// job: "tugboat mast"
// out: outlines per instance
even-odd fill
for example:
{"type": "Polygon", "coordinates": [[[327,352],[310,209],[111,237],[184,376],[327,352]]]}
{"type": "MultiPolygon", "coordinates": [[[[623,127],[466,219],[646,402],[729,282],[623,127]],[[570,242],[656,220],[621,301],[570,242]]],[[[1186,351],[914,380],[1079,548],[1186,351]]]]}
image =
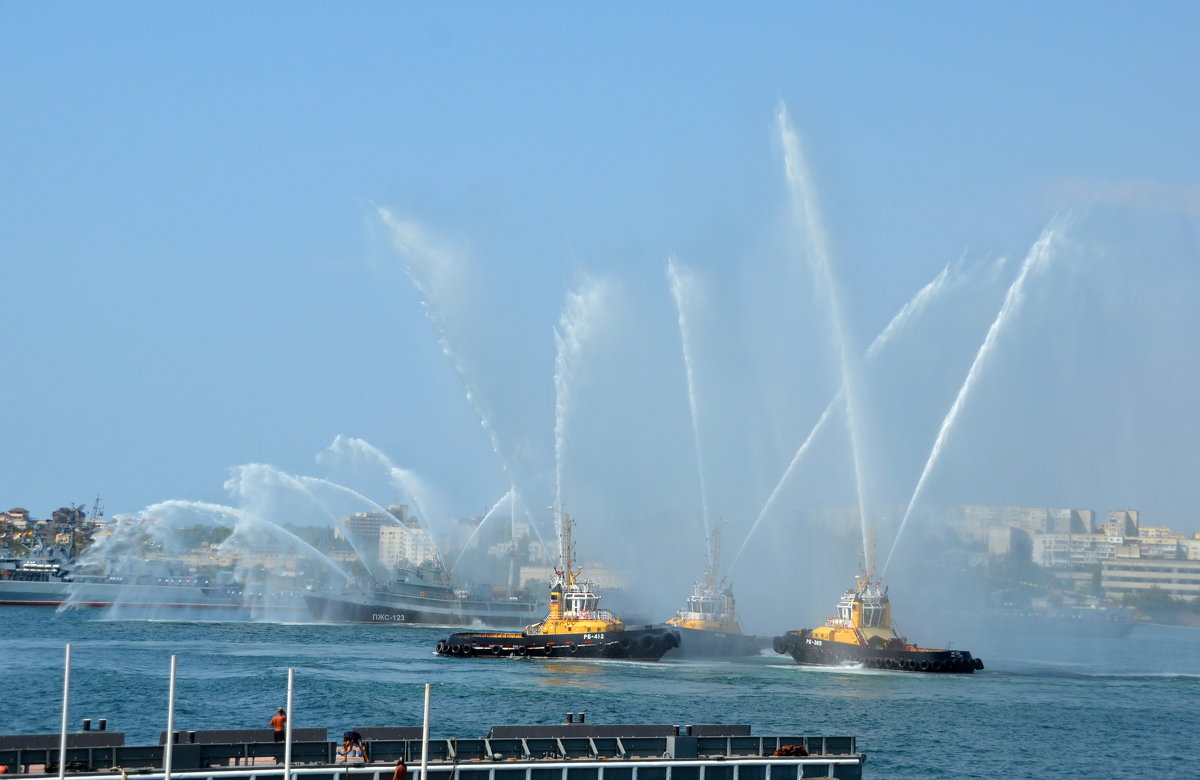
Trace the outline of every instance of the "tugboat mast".
{"type": "Polygon", "coordinates": [[[707,589],[714,590],[718,587],[720,578],[719,570],[721,547],[721,531],[724,523],[719,523],[712,529],[709,540],[709,547],[708,564],[705,577],[705,585],[707,589]]]}
{"type": "Polygon", "coordinates": [[[575,578],[583,570],[575,568],[575,559],[572,534],[573,521],[570,515],[563,510],[555,509],[554,511],[560,515],[560,575],[563,579],[564,585],[569,586],[575,585],[575,578]]]}

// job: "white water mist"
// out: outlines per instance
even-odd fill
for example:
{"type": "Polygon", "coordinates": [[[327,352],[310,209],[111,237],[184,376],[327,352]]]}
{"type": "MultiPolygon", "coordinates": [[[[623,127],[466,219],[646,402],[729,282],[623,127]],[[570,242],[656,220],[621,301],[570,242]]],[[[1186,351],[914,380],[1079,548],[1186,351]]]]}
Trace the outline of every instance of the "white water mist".
{"type": "Polygon", "coordinates": [[[430,490],[419,476],[411,471],[397,467],[387,455],[374,446],[362,439],[338,434],[327,450],[328,455],[340,457],[356,457],[364,459],[382,468],[388,475],[394,487],[408,497],[414,508],[418,518],[424,526],[434,532],[436,527],[437,531],[445,532],[445,519],[435,507],[439,504],[434,499],[430,490]]]}
{"type": "Polygon", "coordinates": [[[916,503],[942,451],[943,447],[964,403],[976,381],[981,368],[992,351],[999,335],[1007,322],[1018,312],[1025,297],[1025,286],[1030,276],[1043,270],[1051,261],[1066,225],[1066,219],[1055,218],[1043,232],[1028,253],[1016,277],[1008,289],[1002,305],[975,357],[954,401],[942,422],[934,443],[903,516],[882,571],[886,573],[916,503]]]}
{"type": "MultiPolygon", "coordinates": [[[[864,359],[868,362],[875,359],[886,345],[950,286],[950,266],[946,265],[935,278],[925,285],[908,301],[901,308],[873,340],[866,351],[864,359]]],[[[743,553],[757,528],[773,506],[779,494],[794,472],[813,442],[824,428],[832,413],[845,399],[844,383],[828,404],[796,452],[749,529],[743,542],[730,565],[731,570],[743,553]]],[[[871,541],[864,537],[864,549],[871,541]]]]}
{"type": "Polygon", "coordinates": [[[687,302],[695,300],[697,283],[690,269],[677,263],[673,256],[668,258],[667,271],[669,286],[676,309],[684,362],[694,448],[699,482],[701,510],[705,539],[710,537],[710,528],[706,473],[701,443],[699,420],[699,405],[697,395],[691,344],[691,336],[687,314],[687,302]]]}
{"type": "Polygon", "coordinates": [[[841,298],[833,272],[828,242],[817,206],[815,189],[805,163],[800,141],[791,124],[786,107],[781,102],[777,115],[778,130],[784,154],[786,179],[799,225],[803,230],[809,263],[815,277],[818,292],[826,299],[832,323],[842,383],[845,392],[846,419],[851,447],[860,521],[864,540],[863,556],[867,573],[873,569],[872,551],[867,541],[869,537],[868,518],[870,513],[867,505],[860,416],[863,410],[860,400],[857,371],[851,350],[843,313],[841,298]]]}
{"type": "MultiPolygon", "coordinates": [[[[573,401],[572,394],[581,372],[581,360],[584,347],[594,336],[601,323],[602,316],[610,293],[609,284],[604,280],[585,276],[577,290],[567,294],[558,325],[554,328],[555,354],[555,370],[554,374],[555,404],[554,438],[555,450],[555,510],[563,509],[563,487],[566,452],[566,425],[573,401]]],[[[556,517],[556,529],[561,525],[556,517]]]]}
{"type": "Polygon", "coordinates": [[[381,221],[390,229],[395,249],[405,261],[405,271],[421,299],[421,304],[426,317],[435,329],[440,347],[464,386],[466,399],[477,415],[503,471],[512,482],[515,478],[481,394],[475,384],[465,361],[451,343],[449,327],[437,303],[445,294],[444,289],[456,283],[461,262],[454,253],[436,244],[421,226],[412,221],[400,219],[385,208],[378,208],[381,221]]]}
{"type": "Polygon", "coordinates": [[[449,571],[450,575],[455,572],[463,557],[472,546],[475,540],[483,528],[498,511],[502,507],[507,505],[510,510],[510,533],[513,525],[512,515],[515,511],[514,501],[515,489],[511,487],[484,515],[464,544],[449,571]]]}

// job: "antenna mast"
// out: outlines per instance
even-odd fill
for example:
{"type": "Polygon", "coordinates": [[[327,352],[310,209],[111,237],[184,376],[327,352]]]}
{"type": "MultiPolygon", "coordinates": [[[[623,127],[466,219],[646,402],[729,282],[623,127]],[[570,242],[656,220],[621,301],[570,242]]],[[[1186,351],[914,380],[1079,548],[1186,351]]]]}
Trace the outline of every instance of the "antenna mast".
{"type": "Polygon", "coordinates": [[[720,577],[719,572],[720,564],[721,542],[722,528],[725,523],[721,522],[712,529],[709,540],[709,556],[708,565],[706,573],[705,583],[708,588],[716,588],[720,577]]]}
{"type": "Polygon", "coordinates": [[[570,586],[575,583],[575,577],[582,571],[575,568],[575,559],[573,545],[572,531],[573,521],[569,514],[561,510],[555,510],[560,516],[561,533],[560,564],[566,585],[570,586]]]}

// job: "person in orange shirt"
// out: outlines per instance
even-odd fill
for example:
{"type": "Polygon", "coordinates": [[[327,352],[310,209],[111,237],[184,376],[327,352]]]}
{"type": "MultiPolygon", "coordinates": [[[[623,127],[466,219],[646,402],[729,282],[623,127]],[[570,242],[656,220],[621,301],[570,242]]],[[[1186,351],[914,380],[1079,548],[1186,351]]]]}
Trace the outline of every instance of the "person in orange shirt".
{"type": "Polygon", "coordinates": [[[276,715],[270,719],[270,724],[274,731],[274,742],[281,742],[285,740],[285,729],[287,719],[283,708],[279,708],[276,715]]]}

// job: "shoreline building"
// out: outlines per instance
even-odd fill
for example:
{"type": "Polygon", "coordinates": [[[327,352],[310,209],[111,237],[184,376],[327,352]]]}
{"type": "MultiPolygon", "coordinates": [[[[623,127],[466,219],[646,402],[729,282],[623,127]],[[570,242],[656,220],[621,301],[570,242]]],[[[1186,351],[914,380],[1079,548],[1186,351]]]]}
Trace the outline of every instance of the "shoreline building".
{"type": "Polygon", "coordinates": [[[342,525],[334,529],[334,539],[345,539],[351,542],[359,558],[373,558],[380,566],[390,569],[401,563],[416,565],[437,559],[437,549],[432,536],[416,517],[410,514],[407,505],[394,504],[387,507],[387,513],[377,511],[361,512],[341,517],[342,525]]]}
{"type": "Polygon", "coordinates": [[[1092,591],[1115,600],[1157,587],[1176,599],[1200,598],[1200,532],[1188,538],[1166,526],[1142,526],[1138,509],[1111,510],[1103,523],[1097,523],[1094,510],[1007,506],[966,505],[958,508],[953,515],[961,539],[986,547],[989,556],[1013,556],[1047,569],[1066,587],[1080,591],[1092,591]]]}

